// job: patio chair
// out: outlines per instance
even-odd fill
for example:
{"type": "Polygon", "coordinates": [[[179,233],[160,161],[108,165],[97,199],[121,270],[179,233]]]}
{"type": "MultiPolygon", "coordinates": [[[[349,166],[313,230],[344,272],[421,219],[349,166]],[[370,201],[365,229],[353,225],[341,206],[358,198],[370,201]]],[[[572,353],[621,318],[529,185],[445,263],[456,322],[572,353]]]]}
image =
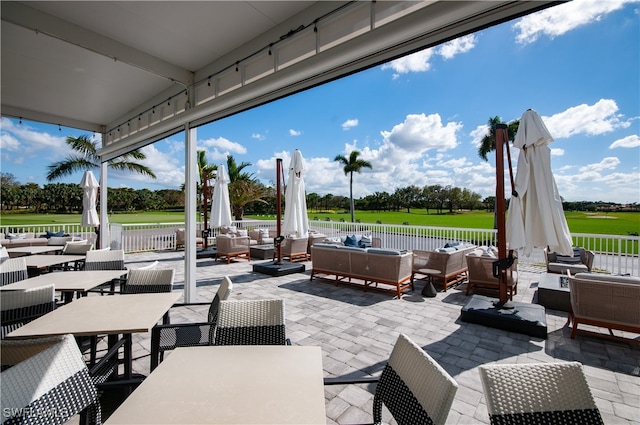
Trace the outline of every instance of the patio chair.
{"type": "MultiPolygon", "coordinates": [[[[489,291],[491,295],[497,296],[499,288],[499,279],[493,275],[493,264],[498,258],[485,255],[480,249],[471,252],[465,256],[468,269],[468,278],[466,292],[467,297],[471,291],[489,291]]],[[[510,267],[506,269],[507,281],[507,293],[509,300],[513,300],[513,295],[517,294],[518,274],[517,269],[518,259],[514,257],[514,262],[510,267]]]]}
{"type": "Polygon", "coordinates": [[[51,337],[23,340],[5,340],[1,342],[2,358],[2,367],[1,378],[3,389],[1,398],[3,418],[8,423],[60,424],[67,421],[77,414],[81,414],[81,423],[101,424],[101,409],[96,388],[91,379],[75,340],[72,335],[51,337]]]}
{"type": "MultiPolygon", "coordinates": [[[[99,270],[126,270],[124,263],[125,259],[124,250],[91,250],[86,253],[84,270],[88,271],[99,270]]],[[[104,290],[108,287],[111,294],[115,293],[115,286],[119,281],[119,279],[114,279],[109,283],[96,287],[95,290],[104,294],[104,290]]]]}
{"type": "MultiPolygon", "coordinates": [[[[181,229],[176,229],[176,249],[177,251],[180,247],[184,247],[186,239],[185,238],[185,229],[183,228],[179,228],[181,229]]],[[[201,237],[196,237],[196,246],[198,246],[202,247],[204,243],[204,239],[201,237]]]]}
{"type": "Polygon", "coordinates": [[[218,318],[215,331],[215,345],[291,345],[290,340],[286,338],[284,309],[284,300],[277,299],[261,300],[222,301],[220,304],[218,318]]]}
{"type": "Polygon", "coordinates": [[[479,371],[491,424],[552,424],[603,424],[603,420],[597,407],[585,377],[582,365],[578,362],[560,363],[514,364],[499,364],[480,366],[479,371]]]}
{"type": "Polygon", "coordinates": [[[2,246],[1,248],[0,246],[0,263],[4,262],[6,259],[10,258],[10,257],[6,248],[7,247],[2,246]]]}
{"type": "MultiPolygon", "coordinates": [[[[93,244],[88,242],[87,240],[83,240],[79,241],[67,241],[61,253],[63,255],[86,255],[87,252],[93,248],[93,244]]],[[[85,260],[77,260],[73,262],[73,266],[71,266],[67,263],[61,265],[49,267],[50,271],[57,270],[62,270],[66,271],[71,270],[80,270],[84,268],[85,260]]]]}
{"type": "Polygon", "coordinates": [[[233,289],[233,284],[229,277],[225,276],[222,280],[218,290],[211,303],[198,303],[176,304],[172,307],[187,307],[199,305],[210,305],[206,322],[169,324],[157,325],[152,329],[151,336],[151,365],[150,369],[152,372],[164,358],[164,352],[180,347],[213,345],[215,342],[214,335],[218,314],[220,302],[227,300],[233,289]]]}
{"type": "Polygon", "coordinates": [[[593,252],[580,247],[574,247],[574,252],[573,256],[564,256],[550,251],[548,247],[544,249],[545,260],[548,273],[555,273],[566,274],[568,270],[572,274],[591,272],[592,267],[595,256],[593,252]]]}
{"type": "Polygon", "coordinates": [[[22,290],[8,291],[4,291],[0,297],[0,314],[1,332],[0,339],[4,339],[7,334],[29,322],[55,309],[55,286],[51,284],[44,286],[22,290]]]}
{"type": "MultiPolygon", "coordinates": [[[[308,257],[307,253],[308,245],[308,237],[302,238],[286,238],[282,241],[281,246],[281,253],[283,258],[288,258],[290,262],[303,261],[307,261],[308,257]]],[[[274,261],[277,255],[277,253],[274,249],[274,261]]]]}
{"type": "Polygon", "coordinates": [[[24,258],[22,256],[17,258],[10,258],[6,259],[0,263],[0,286],[6,285],[23,280],[28,278],[27,266],[24,258]]]}
{"type": "MultiPolygon", "coordinates": [[[[173,288],[173,284],[175,273],[175,269],[133,269],[128,272],[127,278],[121,281],[120,290],[121,294],[160,293],[171,292],[173,288]]],[[[163,317],[163,324],[168,324],[170,321],[168,310],[163,317]]]]}
{"type": "Polygon", "coordinates": [[[341,378],[325,378],[325,385],[340,385],[377,382],[373,404],[373,419],[375,424],[382,424],[382,405],[384,404],[399,425],[432,424],[439,425],[445,423],[459,385],[435,360],[404,334],[400,333],[388,361],[380,377],[374,377],[351,380],[345,380],[341,378]]]}
{"type": "Polygon", "coordinates": [[[220,235],[216,237],[216,252],[215,259],[221,258],[225,258],[228,265],[233,258],[241,258],[243,257],[250,261],[250,240],[248,236],[237,237],[233,237],[225,235],[220,235]]]}

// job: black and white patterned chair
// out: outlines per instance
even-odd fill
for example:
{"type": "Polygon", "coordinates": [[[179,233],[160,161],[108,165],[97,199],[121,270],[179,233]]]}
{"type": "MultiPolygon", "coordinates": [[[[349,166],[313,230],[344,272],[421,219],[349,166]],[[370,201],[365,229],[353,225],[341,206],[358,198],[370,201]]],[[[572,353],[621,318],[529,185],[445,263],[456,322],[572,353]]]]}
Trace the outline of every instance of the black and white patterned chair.
{"type": "Polygon", "coordinates": [[[6,285],[23,280],[28,278],[27,266],[24,258],[19,257],[17,258],[8,258],[0,263],[0,286],[6,285]]]}
{"type": "MultiPolygon", "coordinates": [[[[184,323],[156,325],[152,330],[151,339],[151,371],[153,371],[164,357],[164,352],[180,347],[213,345],[215,342],[214,335],[219,309],[220,302],[227,300],[233,289],[233,284],[229,277],[225,276],[221,282],[219,288],[210,305],[207,322],[191,323],[184,323]]],[[[183,303],[174,305],[173,308],[181,307],[181,308],[198,305],[206,305],[209,303],[183,303]]]]}
{"type": "Polygon", "coordinates": [[[65,335],[53,337],[24,340],[5,340],[0,343],[2,354],[2,371],[0,375],[2,383],[1,406],[3,424],[61,424],[80,413],[85,421],[92,424],[101,424],[101,409],[96,388],[93,383],[73,336],[65,335]]]}
{"type": "Polygon", "coordinates": [[[278,299],[221,301],[215,332],[215,345],[290,345],[290,341],[286,338],[284,304],[284,300],[278,299]]]}
{"type": "MultiPolygon", "coordinates": [[[[125,259],[124,250],[91,250],[86,252],[84,270],[88,271],[97,270],[126,270],[125,265],[124,267],[125,259]]],[[[95,290],[104,293],[104,290],[108,287],[111,294],[115,293],[115,285],[120,281],[117,279],[113,279],[110,283],[96,287],[95,290]]]]}
{"type": "Polygon", "coordinates": [[[495,425],[522,424],[578,424],[582,425],[603,424],[602,418],[594,400],[583,371],[582,365],[578,362],[560,363],[514,364],[500,364],[480,366],[479,371],[491,424],[495,425]]]}
{"type": "Polygon", "coordinates": [[[375,390],[373,406],[373,419],[375,424],[382,424],[382,405],[386,406],[398,425],[434,424],[439,425],[445,423],[458,388],[456,381],[431,357],[424,350],[403,334],[400,334],[380,378],[367,377],[360,379],[325,378],[325,385],[339,385],[378,382],[375,390]]]}
{"type": "Polygon", "coordinates": [[[4,291],[0,297],[0,313],[1,335],[0,339],[4,339],[5,335],[33,320],[51,311],[55,308],[55,288],[53,284],[44,286],[22,290],[4,291]]]}

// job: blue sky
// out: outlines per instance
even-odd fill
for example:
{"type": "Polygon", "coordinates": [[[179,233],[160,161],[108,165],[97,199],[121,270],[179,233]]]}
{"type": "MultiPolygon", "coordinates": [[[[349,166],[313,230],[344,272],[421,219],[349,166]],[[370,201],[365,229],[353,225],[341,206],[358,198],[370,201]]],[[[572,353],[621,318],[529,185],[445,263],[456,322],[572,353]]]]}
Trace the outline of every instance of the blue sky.
{"type": "MultiPolygon", "coordinates": [[[[333,158],[357,148],[374,167],[354,177],[354,196],[361,197],[381,190],[391,193],[400,187],[440,184],[468,188],[484,197],[495,195],[495,158],[485,162],[477,156],[477,144],[487,131],[486,120],[496,115],[507,121],[520,118],[527,108],[538,110],[555,140],[552,144],[552,167],[561,197],[570,201],[640,202],[640,2],[619,0],[577,0],[482,31],[198,128],[198,148],[206,150],[209,163],[222,164],[229,153],[238,161],[253,164],[247,169],[268,184],[275,181],[275,158],[282,158],[287,167],[293,150],[300,149],[306,161],[306,192],[349,196],[348,178],[333,158]]],[[[90,133],[79,130],[6,118],[1,118],[1,171],[13,174],[20,183],[46,184],[47,166],[69,154],[64,138],[90,133]]],[[[144,148],[149,166],[159,177],[154,181],[140,176],[109,172],[109,186],[156,189],[180,187],[184,180],[184,137],[181,133],[144,148]]],[[[80,172],[60,182],[80,182],[80,172]]],[[[515,167],[519,150],[513,148],[512,159],[515,167]]]]}

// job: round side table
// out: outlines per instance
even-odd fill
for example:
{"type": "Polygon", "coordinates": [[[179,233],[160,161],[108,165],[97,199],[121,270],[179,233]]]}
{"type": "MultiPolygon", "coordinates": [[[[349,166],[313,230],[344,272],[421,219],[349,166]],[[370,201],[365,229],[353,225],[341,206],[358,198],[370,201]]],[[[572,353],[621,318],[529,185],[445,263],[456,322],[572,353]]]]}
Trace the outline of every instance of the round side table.
{"type": "Polygon", "coordinates": [[[426,297],[435,297],[437,293],[433,285],[432,280],[432,274],[439,274],[442,272],[439,270],[426,268],[418,269],[418,273],[423,274],[429,276],[426,284],[422,291],[422,295],[426,297]]]}

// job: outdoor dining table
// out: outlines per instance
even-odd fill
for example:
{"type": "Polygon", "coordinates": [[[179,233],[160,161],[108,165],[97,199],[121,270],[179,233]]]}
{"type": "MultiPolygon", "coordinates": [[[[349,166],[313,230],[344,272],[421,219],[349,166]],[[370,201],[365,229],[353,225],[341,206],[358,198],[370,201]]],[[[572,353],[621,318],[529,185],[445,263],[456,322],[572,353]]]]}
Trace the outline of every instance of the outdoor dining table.
{"type": "Polygon", "coordinates": [[[121,333],[124,340],[124,379],[130,379],[132,375],[132,351],[131,334],[137,332],[150,332],[167,311],[181,296],[181,292],[170,292],[168,293],[152,293],[106,296],[91,296],[80,298],[73,302],[60,307],[28,323],[7,335],[7,339],[18,338],[23,339],[45,337],[58,335],[71,334],[77,337],[88,336],[109,335],[109,346],[115,345],[121,333]]]}
{"type": "Polygon", "coordinates": [[[43,254],[41,255],[32,255],[24,257],[30,275],[38,275],[43,270],[51,266],[59,265],[85,259],[86,255],[61,255],[43,254]]]}
{"type": "Polygon", "coordinates": [[[217,424],[325,424],[326,420],[321,347],[316,346],[216,346],[177,348],[159,365],[107,420],[106,424],[182,424],[186,423],[217,424]]]}
{"type": "Polygon", "coordinates": [[[51,253],[56,253],[63,250],[64,246],[28,246],[11,248],[7,248],[8,255],[12,258],[31,255],[51,253]]]}
{"type": "Polygon", "coordinates": [[[97,270],[95,271],[64,271],[46,274],[33,277],[6,285],[0,287],[0,291],[28,289],[50,284],[54,284],[55,290],[63,293],[66,304],[73,299],[73,292],[84,293],[102,284],[121,277],[127,275],[128,270],[97,270]]]}

